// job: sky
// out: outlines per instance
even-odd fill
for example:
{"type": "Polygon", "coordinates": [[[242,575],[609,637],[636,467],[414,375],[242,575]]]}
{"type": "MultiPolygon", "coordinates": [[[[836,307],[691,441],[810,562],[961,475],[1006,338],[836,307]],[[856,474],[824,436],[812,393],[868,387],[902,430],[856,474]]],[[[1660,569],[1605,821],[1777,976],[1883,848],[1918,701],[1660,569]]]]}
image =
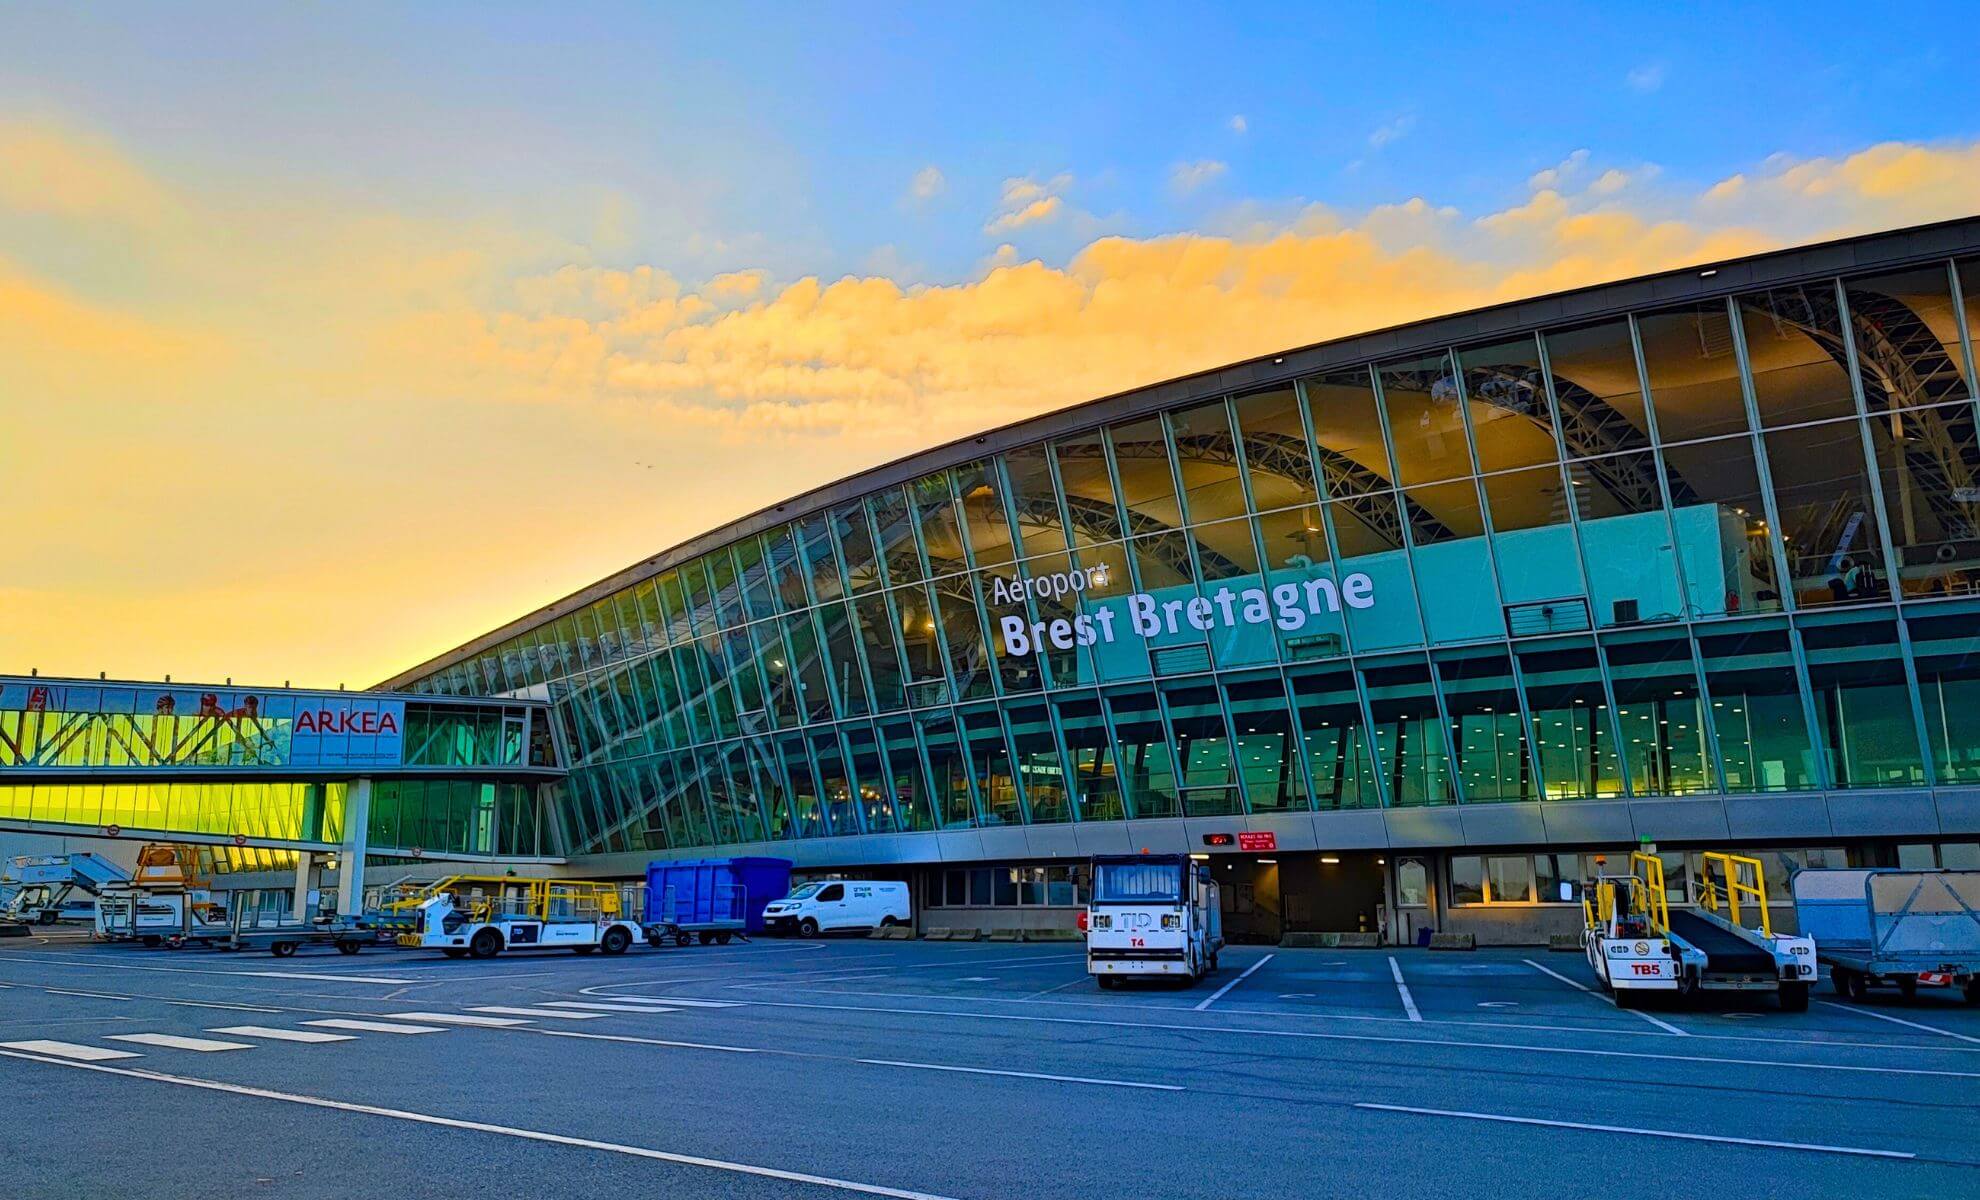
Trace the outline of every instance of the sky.
{"type": "Polygon", "coordinates": [[[1244,6],[1089,5],[128,5],[14,3],[0,12],[0,672],[364,687],[735,516],[936,442],[1192,370],[1418,318],[1737,254],[1980,212],[1980,80],[1948,34],[1971,23],[1964,5],[1851,6],[1244,6]]]}

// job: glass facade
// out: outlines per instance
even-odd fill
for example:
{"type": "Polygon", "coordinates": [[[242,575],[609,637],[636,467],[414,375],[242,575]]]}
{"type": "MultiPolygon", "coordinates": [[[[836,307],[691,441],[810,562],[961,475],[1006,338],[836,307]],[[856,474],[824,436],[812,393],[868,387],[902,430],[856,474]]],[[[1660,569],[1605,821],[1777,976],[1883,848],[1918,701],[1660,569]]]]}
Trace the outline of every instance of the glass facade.
{"type": "MultiPolygon", "coordinates": [[[[1397,354],[1079,430],[1076,411],[1049,419],[1059,433],[871,491],[706,551],[414,680],[407,690],[436,696],[548,692],[572,772],[554,798],[568,854],[588,854],[1002,826],[1403,807],[1927,787],[1980,781],[1980,455],[1973,384],[1976,261],[1933,261],[1867,276],[1818,279],[1397,354]]],[[[1460,890],[1487,902],[1538,897],[1566,867],[1518,856],[1477,862],[1460,890]]]]}

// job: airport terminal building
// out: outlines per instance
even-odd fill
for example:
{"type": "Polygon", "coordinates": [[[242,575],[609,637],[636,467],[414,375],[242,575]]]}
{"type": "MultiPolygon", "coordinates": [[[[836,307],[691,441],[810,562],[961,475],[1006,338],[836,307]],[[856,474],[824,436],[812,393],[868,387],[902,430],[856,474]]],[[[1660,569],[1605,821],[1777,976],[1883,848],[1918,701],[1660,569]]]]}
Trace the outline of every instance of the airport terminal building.
{"type": "Polygon", "coordinates": [[[1364,928],[1409,941],[1428,928],[1524,941],[1580,926],[1572,886],[1596,857],[1654,843],[1681,879],[1686,854],[1719,847],[1764,852],[1770,863],[1980,865],[1980,470],[1974,336],[1980,332],[1980,219],[1872,235],[1563,293],[1332,341],[1094,401],[951,443],[795,497],[673,548],[380,684],[413,704],[507,701],[543,711],[561,776],[532,783],[529,851],[584,877],[638,876],[652,858],[776,854],[809,871],[910,879],[924,925],[1069,924],[1085,855],[1143,850],[1207,854],[1226,883],[1227,922],[1236,937],[1364,928]]]}

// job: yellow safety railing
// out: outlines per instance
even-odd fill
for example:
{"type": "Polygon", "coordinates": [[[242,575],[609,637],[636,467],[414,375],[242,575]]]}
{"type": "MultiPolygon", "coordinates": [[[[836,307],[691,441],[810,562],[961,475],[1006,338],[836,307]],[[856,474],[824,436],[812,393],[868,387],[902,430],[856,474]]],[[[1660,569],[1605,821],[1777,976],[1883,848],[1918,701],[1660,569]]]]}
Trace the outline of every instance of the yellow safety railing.
{"type": "Polygon", "coordinates": [[[432,882],[402,897],[382,903],[381,908],[392,912],[415,908],[427,899],[442,892],[454,892],[471,920],[486,921],[501,913],[545,919],[556,917],[582,918],[594,912],[606,918],[619,917],[623,907],[617,884],[599,881],[519,878],[504,876],[452,875],[432,882]],[[480,895],[470,894],[469,889],[477,885],[484,889],[480,895]]]}
{"type": "Polygon", "coordinates": [[[1723,904],[1727,918],[1734,924],[1743,926],[1742,907],[1745,901],[1758,914],[1760,931],[1771,938],[1771,924],[1762,862],[1758,858],[1723,852],[1705,852],[1702,857],[1700,904],[1716,914],[1723,904]],[[1715,866],[1720,874],[1714,877],[1715,866]]]}
{"type": "Polygon", "coordinates": [[[1657,856],[1638,851],[1632,852],[1630,862],[1631,872],[1642,884],[1644,914],[1653,932],[1662,935],[1667,935],[1669,930],[1669,910],[1663,862],[1657,856]]]}

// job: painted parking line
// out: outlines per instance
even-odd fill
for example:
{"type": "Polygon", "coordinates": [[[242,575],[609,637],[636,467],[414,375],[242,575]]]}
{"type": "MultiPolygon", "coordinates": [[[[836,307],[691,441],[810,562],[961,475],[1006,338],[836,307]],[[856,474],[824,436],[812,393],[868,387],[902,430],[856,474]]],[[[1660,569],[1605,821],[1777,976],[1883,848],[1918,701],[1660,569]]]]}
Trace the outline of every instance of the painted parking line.
{"type": "Polygon", "coordinates": [[[1358,1109],[1447,1118],[1619,1134],[1634,1136],[1891,1159],[1915,1159],[1915,1154],[1907,1152],[1824,1144],[1794,1142],[1548,1119],[1458,1110],[1446,1110],[1365,1102],[1353,1105],[1358,1109]]]}
{"type": "Polygon", "coordinates": [[[750,1054],[767,1052],[756,1048],[620,1035],[615,1035],[552,1029],[532,1029],[527,1032],[539,1033],[545,1036],[680,1048],[697,1049],[750,1054]]]}
{"type": "Polygon", "coordinates": [[[668,997],[622,996],[604,992],[605,997],[617,1002],[641,1004],[654,1004],[680,1007],[718,1009],[740,1007],[746,1006],[746,1002],[726,1001],[717,1001],[668,997]]]}
{"type": "Polygon", "coordinates": [[[139,1057],[138,1053],[53,1040],[38,1039],[0,1043],[0,1048],[87,1062],[121,1059],[139,1057]]]}
{"type": "Polygon", "coordinates": [[[282,1012],[282,1009],[248,1005],[176,999],[164,1001],[165,1003],[181,1006],[261,1013],[268,1014],[282,1012]]]}
{"type": "Polygon", "coordinates": [[[1527,965],[1581,992],[1609,1004],[1619,1012],[1627,1012],[1676,1036],[1690,1036],[1688,1032],[1672,1024],[1639,1009],[1622,1009],[1613,998],[1592,989],[1531,959],[1522,959],[1527,965]]]}
{"type": "Polygon", "coordinates": [[[412,978],[344,974],[266,971],[233,971],[219,973],[233,976],[321,981],[350,982],[374,984],[410,984],[430,981],[412,978]]]}
{"type": "Polygon", "coordinates": [[[673,1007],[662,1007],[655,1005],[599,1003],[568,1001],[553,1001],[544,1003],[543,1007],[612,1013],[664,1014],[681,1011],[673,1007]]]}
{"type": "Polygon", "coordinates": [[[590,1150],[887,1198],[891,1200],[954,1200],[939,1194],[864,1183],[824,1176],[528,1129],[260,1088],[158,1072],[55,1059],[2,1050],[6,1056],[134,1079],[345,1112],[590,1150]]]}
{"type": "Polygon", "coordinates": [[[992,1076],[1007,1077],[1088,1085],[1109,1086],[1136,1089],[1180,1092],[1186,1089],[1180,1085],[1162,1084],[1091,1077],[1074,1076],[894,1060],[856,1059],[860,1064],[992,1076]]]}
{"type": "Polygon", "coordinates": [[[414,1024],[396,1024],[380,1021],[370,1021],[338,1018],[306,1021],[301,1024],[317,1027],[392,1034],[422,1034],[444,1032],[443,1027],[414,1024]]]}
{"type": "Polygon", "coordinates": [[[467,1014],[417,1011],[391,1014],[393,1020],[438,1023],[493,1028],[515,1027],[529,1025],[528,1020],[518,1018],[485,1016],[467,1014]]]}
{"type": "Polygon", "coordinates": [[[1204,1011],[1275,957],[1275,953],[1267,953],[1238,976],[1226,984],[1194,1007],[1192,1011],[1204,1011]]]}
{"type": "Polygon", "coordinates": [[[131,999],[125,996],[92,992],[48,988],[43,990],[49,994],[127,1002],[131,999]]]}
{"type": "Polygon", "coordinates": [[[1911,1028],[1970,1043],[1980,1043],[1980,1038],[1975,1037],[1908,1020],[1860,1006],[1842,1004],[1830,1001],[1817,1001],[1825,1006],[1858,1015],[1882,1020],[1911,1028]]]}
{"type": "Polygon", "coordinates": [[[327,1033],[315,1031],[247,1025],[209,1029],[205,1032],[241,1037],[249,1037],[309,1044],[343,1042],[357,1040],[352,1035],[327,1033]]]}
{"type": "Polygon", "coordinates": [[[569,1020],[581,1020],[598,1019],[606,1015],[601,1013],[589,1013],[547,1008],[503,1006],[471,1006],[470,1011],[480,1013],[541,1018],[557,1018],[569,1020]]]}
{"type": "Polygon", "coordinates": [[[134,1034],[106,1035],[108,1040],[199,1052],[215,1052],[252,1049],[252,1044],[157,1033],[138,1033],[134,1034]]]}
{"type": "Polygon", "coordinates": [[[1405,980],[1397,958],[1389,955],[1388,960],[1401,1003],[1409,1020],[1415,1022],[1421,1022],[1422,1018],[1405,980]]]}

